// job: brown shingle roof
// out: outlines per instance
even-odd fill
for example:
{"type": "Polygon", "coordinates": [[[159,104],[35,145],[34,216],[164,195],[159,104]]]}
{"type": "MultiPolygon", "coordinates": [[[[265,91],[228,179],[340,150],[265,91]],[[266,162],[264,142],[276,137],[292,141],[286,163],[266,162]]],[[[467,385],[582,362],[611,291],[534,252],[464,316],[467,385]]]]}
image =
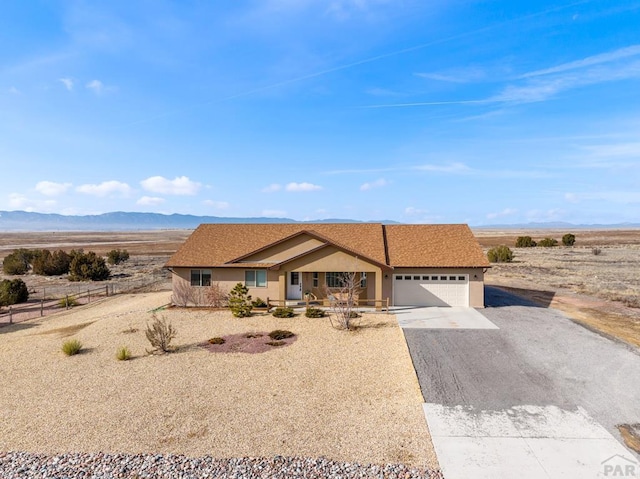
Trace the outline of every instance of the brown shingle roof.
{"type": "Polygon", "coordinates": [[[387,239],[389,256],[389,264],[394,267],[488,267],[489,263],[476,239],[468,226],[464,224],[449,224],[427,225],[389,225],[385,226],[387,239]]]}
{"type": "Polygon", "coordinates": [[[320,223],[314,224],[304,224],[204,224],[199,226],[165,265],[169,267],[221,266],[228,262],[302,231],[314,232],[341,246],[386,265],[382,225],[373,223],[343,224],[320,223]]]}
{"type": "Polygon", "coordinates": [[[470,266],[485,267],[489,265],[471,230],[465,225],[382,225],[378,223],[336,224],[325,223],[307,224],[203,224],[198,227],[167,263],[166,267],[209,267],[222,266],[229,262],[303,231],[314,233],[355,253],[389,266],[424,267],[465,267],[470,266]]]}

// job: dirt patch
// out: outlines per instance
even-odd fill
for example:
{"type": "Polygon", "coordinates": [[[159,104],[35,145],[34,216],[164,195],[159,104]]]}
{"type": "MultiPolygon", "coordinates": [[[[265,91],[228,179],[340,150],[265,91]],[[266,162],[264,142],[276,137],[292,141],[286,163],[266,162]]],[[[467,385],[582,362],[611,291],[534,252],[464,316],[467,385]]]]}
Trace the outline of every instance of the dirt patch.
{"type": "Polygon", "coordinates": [[[73,335],[94,323],[96,321],[91,321],[84,323],[78,324],[65,327],[58,328],[37,333],[38,335],[42,335],[59,334],[61,338],[73,335]]]}
{"type": "Polygon", "coordinates": [[[251,354],[262,353],[286,346],[290,345],[297,339],[297,335],[281,340],[275,341],[270,338],[267,332],[241,333],[222,337],[225,343],[219,344],[212,344],[208,342],[202,343],[200,346],[213,353],[244,353],[251,354]]]}
{"type": "Polygon", "coordinates": [[[640,454],[640,423],[636,424],[624,424],[616,426],[620,432],[626,445],[631,449],[640,454]]]}

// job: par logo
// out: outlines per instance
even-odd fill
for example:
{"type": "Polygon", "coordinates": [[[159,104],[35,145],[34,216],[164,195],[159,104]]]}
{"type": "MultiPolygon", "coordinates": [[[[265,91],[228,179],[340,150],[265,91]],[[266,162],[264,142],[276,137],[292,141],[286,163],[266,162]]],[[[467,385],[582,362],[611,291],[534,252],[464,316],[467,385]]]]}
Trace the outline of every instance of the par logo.
{"type": "Polygon", "coordinates": [[[601,462],[601,472],[603,477],[620,478],[636,478],[640,479],[640,464],[634,460],[618,454],[616,454],[601,462]]]}

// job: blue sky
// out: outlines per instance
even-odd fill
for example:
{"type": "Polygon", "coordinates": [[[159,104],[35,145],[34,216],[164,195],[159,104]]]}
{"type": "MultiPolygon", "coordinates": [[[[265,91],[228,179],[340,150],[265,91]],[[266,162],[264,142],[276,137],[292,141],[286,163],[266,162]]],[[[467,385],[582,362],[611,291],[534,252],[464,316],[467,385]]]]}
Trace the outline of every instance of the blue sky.
{"type": "Polygon", "coordinates": [[[0,132],[0,209],[69,214],[98,214],[115,210],[224,216],[275,216],[303,220],[331,218],[386,219],[412,223],[468,223],[472,225],[558,221],[581,223],[637,222],[640,218],[640,0],[608,0],[515,2],[511,0],[373,0],[137,1],[11,0],[3,2],[0,18],[0,132]]]}

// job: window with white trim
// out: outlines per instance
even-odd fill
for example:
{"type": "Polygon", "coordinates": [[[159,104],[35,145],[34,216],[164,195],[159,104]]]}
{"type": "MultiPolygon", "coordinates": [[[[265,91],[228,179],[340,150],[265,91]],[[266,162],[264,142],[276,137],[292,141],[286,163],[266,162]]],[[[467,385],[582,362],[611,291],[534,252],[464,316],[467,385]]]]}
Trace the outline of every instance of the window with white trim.
{"type": "Polygon", "coordinates": [[[211,286],[211,279],[212,275],[210,269],[192,269],[190,273],[190,282],[191,286],[211,286]]]}
{"type": "Polygon", "coordinates": [[[344,287],[348,278],[350,273],[342,272],[325,272],[325,283],[327,287],[332,288],[339,288],[344,287]]]}
{"type": "Polygon", "coordinates": [[[313,272],[312,275],[312,285],[314,288],[318,288],[319,286],[319,273],[317,272],[313,272]]]}
{"type": "Polygon", "coordinates": [[[361,272],[360,275],[360,287],[362,288],[366,288],[367,286],[367,273],[365,272],[361,272]]]}
{"type": "Polygon", "coordinates": [[[266,270],[245,270],[245,287],[267,287],[267,274],[266,270]]]}

